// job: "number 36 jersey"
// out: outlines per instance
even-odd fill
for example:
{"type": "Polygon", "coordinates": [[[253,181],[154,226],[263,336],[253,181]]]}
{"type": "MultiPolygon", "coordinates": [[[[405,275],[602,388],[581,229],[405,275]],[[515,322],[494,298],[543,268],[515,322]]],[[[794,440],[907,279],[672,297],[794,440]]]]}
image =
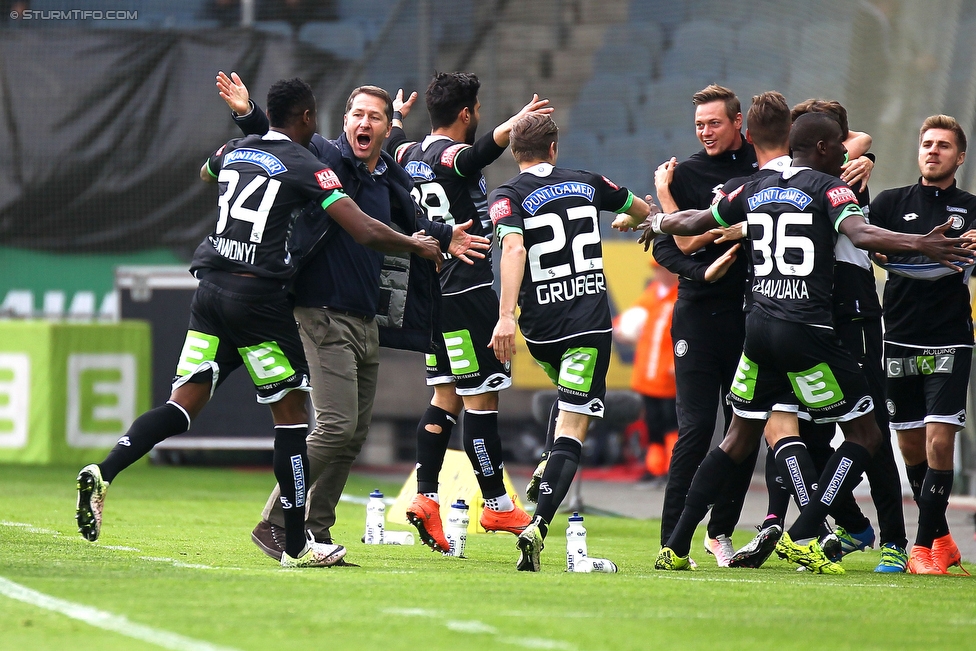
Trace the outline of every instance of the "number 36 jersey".
{"type": "Polygon", "coordinates": [[[713,216],[721,226],[747,221],[754,273],[752,298],[755,306],[774,317],[791,322],[830,326],[832,322],[832,294],[835,258],[834,248],[840,223],[852,214],[864,218],[852,189],[838,178],[806,168],[788,168],[780,174],[771,174],[748,181],[712,206],[713,216]]]}
{"type": "Polygon", "coordinates": [[[489,213],[500,243],[510,233],[522,233],[527,256],[519,297],[520,314],[519,325],[524,337],[532,343],[550,343],[581,334],[607,332],[612,329],[603,260],[599,223],[600,211],[625,212],[633,203],[633,194],[596,173],[559,168],[543,163],[527,169],[491,193],[489,213]]]}
{"type": "Polygon", "coordinates": [[[278,132],[271,131],[263,136],[252,135],[230,141],[209,158],[206,169],[217,181],[219,187],[218,216],[214,231],[196,248],[190,270],[208,268],[237,273],[247,273],[264,278],[287,279],[294,271],[286,246],[286,241],[296,215],[313,200],[325,209],[335,201],[346,196],[337,175],[303,147],[278,132]]]}

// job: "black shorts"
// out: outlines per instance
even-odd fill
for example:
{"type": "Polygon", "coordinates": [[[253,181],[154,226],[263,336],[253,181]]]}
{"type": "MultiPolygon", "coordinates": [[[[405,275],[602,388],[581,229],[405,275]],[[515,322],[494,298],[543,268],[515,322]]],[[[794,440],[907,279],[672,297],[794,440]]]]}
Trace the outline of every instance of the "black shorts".
{"type": "Polygon", "coordinates": [[[192,299],[189,325],[173,384],[174,389],[186,383],[212,383],[211,394],[236,368],[245,365],[257,390],[257,402],[265,404],[275,403],[291,390],[310,391],[308,368],[291,305],[280,281],[240,276],[220,271],[210,271],[202,276],[192,299]]]}
{"type": "Polygon", "coordinates": [[[575,412],[602,419],[605,409],[604,400],[606,393],[606,377],[610,361],[611,333],[596,333],[573,337],[559,342],[538,344],[527,342],[529,352],[546,373],[557,389],[558,408],[563,411],[575,412]]]}
{"type": "Polygon", "coordinates": [[[736,414],[747,419],[766,419],[771,411],[797,412],[802,404],[815,422],[844,422],[870,412],[875,406],[860,368],[832,329],[786,321],[772,317],[756,307],[747,315],[744,347],[728,398],[736,414]]]}
{"type": "Polygon", "coordinates": [[[925,427],[925,423],[934,422],[956,425],[960,428],[964,427],[968,385],[972,360],[972,347],[968,345],[935,347],[909,346],[885,342],[884,352],[887,392],[886,406],[890,417],[890,427],[895,430],[905,430],[925,427]]]}
{"type": "Polygon", "coordinates": [[[457,395],[477,395],[501,390],[511,386],[511,366],[498,361],[492,349],[488,348],[498,316],[499,305],[497,296],[491,287],[481,287],[467,292],[442,297],[441,326],[444,348],[426,356],[427,376],[427,385],[454,383],[457,395]]]}

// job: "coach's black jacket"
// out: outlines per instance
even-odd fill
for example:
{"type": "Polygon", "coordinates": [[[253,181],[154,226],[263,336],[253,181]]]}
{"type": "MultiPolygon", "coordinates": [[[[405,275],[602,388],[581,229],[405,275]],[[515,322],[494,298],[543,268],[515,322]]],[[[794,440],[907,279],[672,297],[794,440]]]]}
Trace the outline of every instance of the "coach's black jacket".
{"type": "MultiPolygon", "coordinates": [[[[432,353],[439,338],[440,302],[440,287],[434,263],[418,256],[404,253],[385,255],[380,280],[380,296],[376,315],[381,346],[432,353]]],[[[391,202],[390,227],[409,235],[422,229],[440,242],[442,251],[447,251],[454,230],[448,225],[430,221],[410,195],[414,180],[385,151],[380,154],[387,165],[391,202]]],[[[326,254],[326,246],[341,229],[318,205],[310,205],[297,217],[289,242],[288,249],[299,272],[318,256],[326,254]]],[[[336,173],[346,193],[356,201],[361,189],[361,182],[357,170],[358,163],[343,133],[334,141],[315,133],[308,149],[336,173]]],[[[234,120],[245,134],[267,132],[269,124],[265,113],[255,104],[250,113],[234,120]]]]}

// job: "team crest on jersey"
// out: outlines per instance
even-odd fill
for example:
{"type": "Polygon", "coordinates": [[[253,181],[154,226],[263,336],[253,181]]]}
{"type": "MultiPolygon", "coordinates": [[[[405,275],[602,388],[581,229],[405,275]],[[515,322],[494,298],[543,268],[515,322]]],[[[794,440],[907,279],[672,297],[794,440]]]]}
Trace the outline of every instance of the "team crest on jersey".
{"type": "Polygon", "coordinates": [[[956,215],[951,215],[950,220],[950,229],[957,230],[963,228],[964,224],[964,220],[960,216],[956,215]]]}
{"type": "Polygon", "coordinates": [[[340,180],[334,171],[330,168],[325,168],[315,173],[315,178],[319,186],[324,190],[328,190],[341,189],[342,187],[340,180]]]}
{"type": "Polygon", "coordinates": [[[450,146],[441,153],[440,164],[453,169],[455,159],[458,153],[469,146],[465,144],[461,143],[450,146]]]}
{"type": "Polygon", "coordinates": [[[404,169],[412,178],[426,181],[430,181],[434,179],[434,171],[426,162],[420,161],[409,161],[404,169]]]}
{"type": "Polygon", "coordinates": [[[489,215],[493,225],[497,225],[500,220],[504,218],[512,215],[511,204],[509,198],[501,198],[492,204],[489,211],[489,215]]]}
{"type": "Polygon", "coordinates": [[[615,190],[619,190],[619,186],[606,177],[605,176],[601,176],[601,177],[605,183],[615,190]]]}
{"type": "Polygon", "coordinates": [[[248,163],[256,165],[262,168],[270,177],[287,171],[285,165],[275,156],[267,152],[255,149],[245,148],[230,151],[225,157],[223,163],[225,167],[233,163],[248,163]]]}
{"type": "Polygon", "coordinates": [[[842,186],[833,188],[827,191],[827,197],[833,207],[837,207],[846,203],[853,203],[858,204],[857,198],[851,189],[846,186],[842,186]]]}
{"type": "Polygon", "coordinates": [[[805,209],[812,201],[811,197],[803,191],[796,188],[785,187],[772,187],[762,189],[748,198],[748,202],[749,210],[754,211],[761,205],[779,203],[785,203],[793,206],[801,210],[805,209]]]}
{"type": "Polygon", "coordinates": [[[683,357],[688,352],[689,346],[686,340],[681,339],[675,343],[674,352],[675,356],[679,357],[683,357]]]}
{"type": "Polygon", "coordinates": [[[551,201],[562,198],[574,196],[584,198],[588,201],[592,202],[595,195],[595,189],[588,184],[574,181],[568,181],[542,187],[529,194],[522,202],[522,206],[530,215],[535,215],[542,206],[551,201]]]}

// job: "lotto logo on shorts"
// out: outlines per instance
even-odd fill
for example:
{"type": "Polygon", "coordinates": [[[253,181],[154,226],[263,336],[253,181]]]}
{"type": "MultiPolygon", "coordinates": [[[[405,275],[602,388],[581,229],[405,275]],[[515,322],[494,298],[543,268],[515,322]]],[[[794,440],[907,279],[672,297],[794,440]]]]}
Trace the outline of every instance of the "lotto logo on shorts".
{"type": "Polygon", "coordinates": [[[324,190],[342,189],[342,185],[336,173],[330,168],[325,168],[315,173],[315,178],[319,186],[324,190]]]}
{"type": "Polygon", "coordinates": [[[826,363],[822,363],[808,370],[798,373],[787,373],[793,387],[796,397],[808,407],[813,408],[820,408],[832,405],[842,400],[844,396],[832,372],[826,363]]]}
{"type": "Polygon", "coordinates": [[[833,207],[837,207],[843,204],[852,202],[856,204],[858,203],[855,195],[851,189],[846,186],[832,188],[827,191],[827,197],[833,207]]]}

